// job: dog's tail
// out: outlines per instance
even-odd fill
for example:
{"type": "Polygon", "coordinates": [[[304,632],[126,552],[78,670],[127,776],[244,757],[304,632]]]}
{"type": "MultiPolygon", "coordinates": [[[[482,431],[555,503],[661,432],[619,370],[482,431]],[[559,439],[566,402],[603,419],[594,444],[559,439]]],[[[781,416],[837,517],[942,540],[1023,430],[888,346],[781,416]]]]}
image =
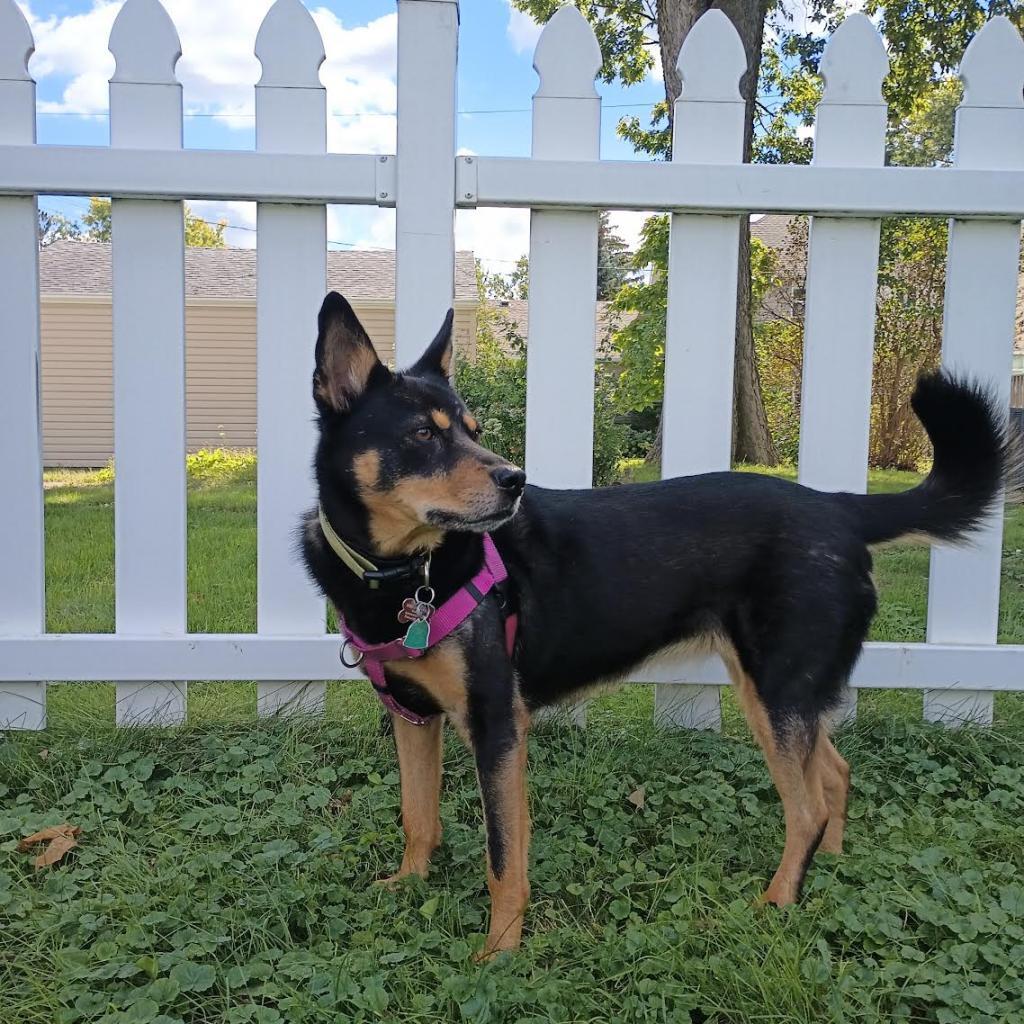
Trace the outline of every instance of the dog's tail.
{"type": "Polygon", "coordinates": [[[910,401],[934,448],[933,468],[921,485],[898,494],[842,495],[842,499],[855,510],[865,542],[878,543],[916,532],[937,540],[960,541],[977,528],[998,503],[1015,461],[1005,411],[1001,411],[992,393],[980,384],[941,371],[921,376],[910,401]]]}

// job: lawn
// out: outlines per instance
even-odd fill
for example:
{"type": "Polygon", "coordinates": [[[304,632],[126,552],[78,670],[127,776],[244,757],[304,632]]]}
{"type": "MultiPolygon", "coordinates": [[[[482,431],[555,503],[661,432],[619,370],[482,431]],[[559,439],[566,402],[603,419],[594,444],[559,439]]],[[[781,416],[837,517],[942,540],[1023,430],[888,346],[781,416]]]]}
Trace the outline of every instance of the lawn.
{"type": "MultiPolygon", "coordinates": [[[[252,684],[191,685],[188,725],[176,730],[114,730],[112,686],[53,686],[47,732],[11,735],[0,746],[0,1005],[3,1021],[167,1024],[208,1022],[479,1021],[866,1022],[870,1021],[1019,1022],[1024,1018],[1024,710],[1018,696],[1000,695],[994,729],[949,731],[921,724],[919,694],[862,693],[860,718],[837,739],[854,772],[847,854],[816,858],[801,907],[778,912],[751,905],[774,867],[782,837],[780,808],[759,756],[727,697],[724,734],[666,733],[653,728],[651,690],[638,686],[596,701],[585,733],[557,721],[537,729],[532,740],[533,897],[523,951],[480,967],[471,962],[486,927],[482,827],[471,762],[454,739],[446,745],[445,838],[432,878],[390,891],[371,884],[401,858],[397,777],[391,745],[367,686],[332,682],[323,720],[256,720],[252,684]],[[60,865],[35,872],[16,839],[48,824],[80,825],[80,845],[60,865]]],[[[192,630],[250,631],[255,625],[255,470],[249,460],[212,455],[193,463],[189,497],[189,625],[192,630]]],[[[108,474],[65,473],[47,479],[48,613],[51,630],[109,630],[113,626],[112,489],[108,474]]],[[[883,599],[875,639],[923,640],[927,550],[895,547],[878,553],[877,575],[883,599]]],[[[1024,643],[1024,514],[1016,509],[1008,520],[1000,640],[1024,643]]],[[[878,489],[907,487],[913,478],[885,473],[871,482],[878,489]]]]}

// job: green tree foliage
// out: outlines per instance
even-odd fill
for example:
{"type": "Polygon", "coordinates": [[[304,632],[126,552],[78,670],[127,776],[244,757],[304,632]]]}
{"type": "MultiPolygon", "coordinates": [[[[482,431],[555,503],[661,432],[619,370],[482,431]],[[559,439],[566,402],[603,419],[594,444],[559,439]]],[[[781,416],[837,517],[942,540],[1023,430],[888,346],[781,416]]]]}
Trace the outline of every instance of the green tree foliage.
{"type": "MultiPolygon", "coordinates": [[[[969,42],[989,18],[1003,14],[1024,31],[1024,0],[865,0],[863,11],[874,18],[887,43],[891,68],[882,88],[889,110],[889,153],[891,162],[939,162],[923,137],[911,143],[913,121],[920,127],[923,112],[929,111],[939,135],[935,140],[936,151],[949,154],[952,138],[952,114],[959,96],[958,83],[949,84],[969,42]],[[913,161],[895,159],[897,154],[908,155],[908,148],[915,156],[913,161]]],[[[815,108],[821,97],[820,61],[827,38],[854,6],[847,0],[805,0],[804,22],[798,30],[785,6],[774,11],[774,45],[764,48],[755,138],[755,159],[765,162],[809,162],[813,149],[810,138],[798,138],[797,127],[813,125],[815,108]]]]}
{"type": "Polygon", "coordinates": [[[598,247],[597,296],[598,300],[611,300],[626,283],[634,279],[636,275],[632,256],[626,242],[615,231],[611,224],[608,211],[601,211],[599,222],[598,247]]]}
{"type": "MultiPolygon", "coordinates": [[[[881,223],[869,459],[874,467],[915,469],[928,457],[929,444],[908,403],[917,374],[939,364],[941,342],[947,235],[945,221],[925,218],[889,218],[881,223]]],[[[779,252],[772,268],[768,307],[755,326],[757,356],[768,418],[781,458],[795,462],[798,452],[803,339],[803,289],[806,270],[807,223],[803,218],[793,221],[789,238],[779,252]]],[[[959,80],[948,75],[927,82],[889,123],[888,162],[907,166],[941,166],[951,163],[955,109],[963,92],[959,80]]]]}
{"type": "MultiPolygon", "coordinates": [[[[942,295],[945,278],[945,225],[935,220],[899,218],[882,223],[872,419],[871,461],[880,466],[916,466],[927,444],[906,403],[916,372],[937,362],[940,348],[942,295]]],[[[862,9],[876,20],[886,39],[892,68],[883,88],[889,108],[887,163],[930,167],[950,163],[955,109],[963,91],[954,73],[971,38],[992,15],[1005,15],[1024,31],[1024,0],[867,0],[862,9]]],[[[763,162],[807,163],[813,154],[813,139],[799,128],[812,126],[822,86],[818,67],[826,40],[854,6],[847,0],[808,0],[795,23],[792,5],[769,4],[754,124],[753,159],[763,162]]],[[[784,261],[752,247],[751,282],[755,293],[770,281],[773,297],[790,296],[789,310],[755,320],[755,352],[766,416],[780,456],[791,461],[797,455],[802,352],[802,294],[805,254],[798,251],[807,227],[798,222],[784,261]]],[[[655,217],[644,232],[634,266],[653,268],[650,281],[627,284],[616,298],[616,307],[637,316],[616,338],[625,371],[617,400],[634,409],[660,402],[662,385],[667,261],[667,220],[655,217]]],[[[636,117],[622,120],[618,131],[640,151],[665,158],[671,148],[666,103],[658,103],[646,124],[636,117]]],[[[594,24],[595,8],[622,17],[624,27],[645,23],[648,35],[657,31],[657,6],[640,0],[625,0],[617,5],[577,5],[594,24]]],[[[602,41],[606,75],[621,64],[621,49],[636,36],[625,30],[611,48],[606,25],[602,41]]],[[[513,0],[542,21],[552,5],[539,0],[513,0]]]]}
{"type": "MultiPolygon", "coordinates": [[[[525,462],[526,394],[526,341],[517,322],[501,304],[508,282],[494,281],[503,275],[488,274],[477,261],[478,304],[475,358],[458,361],[456,368],[456,387],[482,426],[485,445],[519,466],[525,462]]],[[[619,377],[617,365],[598,365],[595,380],[595,421],[593,475],[595,484],[608,484],[616,479],[620,460],[643,454],[650,443],[650,434],[632,428],[617,411],[620,404],[616,399],[619,377]]],[[[525,267],[525,256],[516,267],[525,267]]]]}
{"type": "MultiPolygon", "coordinates": [[[[228,222],[222,220],[215,224],[206,221],[191,212],[188,204],[184,204],[185,230],[185,245],[192,247],[221,248],[226,246],[224,234],[228,222]]],[[[109,242],[112,236],[111,199],[91,197],[89,211],[83,215],[82,220],[85,230],[83,237],[91,241],[100,241],[109,242]]]]}
{"type": "MultiPolygon", "coordinates": [[[[620,312],[633,315],[629,322],[615,334],[614,342],[621,359],[621,378],[615,395],[622,411],[647,410],[662,403],[664,372],[664,346],[666,333],[667,279],[669,248],[669,217],[661,213],[648,219],[641,230],[641,242],[633,257],[633,267],[641,277],[619,289],[612,306],[620,312]]],[[[752,297],[756,309],[771,284],[775,254],[756,238],[751,239],[752,297]]]]}
{"type": "Polygon", "coordinates": [[[517,261],[513,269],[507,273],[486,270],[479,259],[475,262],[479,295],[482,300],[505,301],[528,298],[529,270],[528,257],[522,254],[517,261]]]}
{"type": "MultiPolygon", "coordinates": [[[[751,156],[759,70],[766,24],[782,6],[780,0],[620,0],[613,4],[576,0],[576,5],[593,27],[603,54],[602,76],[607,80],[616,78],[628,85],[639,69],[650,67],[652,48],[659,47],[665,90],[664,100],[655,105],[646,125],[637,117],[621,119],[617,131],[639,151],[658,159],[667,159],[671,153],[674,103],[682,88],[675,65],[684,39],[697,20],[710,9],[720,10],[732,21],[743,44],[750,67],[739,85],[747,106],[747,126],[743,143],[744,160],[751,156]]],[[[749,286],[746,282],[750,264],[749,232],[744,224],[739,241],[740,280],[737,295],[734,388],[734,456],[741,460],[773,464],[776,460],[758,381],[749,286]]],[[[531,14],[536,20],[546,21],[560,5],[550,0],[511,0],[514,6],[531,14]]],[[[653,460],[660,456],[661,430],[659,426],[650,456],[653,460]]]]}
{"type": "MultiPolygon", "coordinates": [[[[635,275],[632,257],[627,244],[615,231],[610,222],[608,211],[602,211],[600,215],[598,239],[597,299],[611,300],[622,285],[631,280],[635,275]]],[[[477,261],[477,278],[482,298],[493,301],[523,300],[529,298],[529,258],[524,254],[517,260],[513,269],[505,273],[487,270],[477,261]]]]}
{"type": "MultiPolygon", "coordinates": [[[[500,322],[489,321],[478,328],[476,359],[459,361],[456,370],[456,387],[483,428],[483,441],[489,448],[518,465],[523,465],[525,460],[526,392],[526,352],[521,337],[503,334],[500,322]]],[[[650,443],[650,436],[632,428],[617,414],[614,394],[617,383],[615,366],[599,366],[596,373],[594,403],[595,426],[594,441],[593,476],[596,486],[615,482],[621,460],[640,455],[650,443]]]]}
{"type": "Polygon", "coordinates": [[[77,239],[81,237],[81,227],[74,221],[68,219],[61,214],[40,209],[38,213],[38,232],[39,244],[42,249],[56,241],[77,239]]]}
{"type": "Polygon", "coordinates": [[[647,219],[641,230],[640,244],[633,257],[634,267],[647,277],[624,286],[614,299],[613,306],[618,312],[635,314],[630,322],[617,333],[614,339],[621,361],[620,385],[616,396],[622,411],[643,411],[660,404],[663,396],[664,352],[666,328],[669,219],[667,215],[657,215],[647,219]]]}

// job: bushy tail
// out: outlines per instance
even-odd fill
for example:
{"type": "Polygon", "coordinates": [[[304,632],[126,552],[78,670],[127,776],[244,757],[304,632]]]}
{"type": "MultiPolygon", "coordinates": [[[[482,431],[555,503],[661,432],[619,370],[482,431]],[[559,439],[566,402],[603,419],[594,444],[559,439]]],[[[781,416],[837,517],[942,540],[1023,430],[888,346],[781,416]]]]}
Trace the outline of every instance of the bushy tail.
{"type": "Polygon", "coordinates": [[[867,543],[879,543],[911,533],[922,533],[936,540],[958,541],[977,528],[998,501],[1011,469],[1011,445],[1005,412],[999,410],[993,395],[978,383],[956,377],[945,371],[920,376],[910,403],[926,431],[935,451],[932,470],[919,486],[898,494],[862,495],[843,495],[860,519],[862,535],[867,543]]]}

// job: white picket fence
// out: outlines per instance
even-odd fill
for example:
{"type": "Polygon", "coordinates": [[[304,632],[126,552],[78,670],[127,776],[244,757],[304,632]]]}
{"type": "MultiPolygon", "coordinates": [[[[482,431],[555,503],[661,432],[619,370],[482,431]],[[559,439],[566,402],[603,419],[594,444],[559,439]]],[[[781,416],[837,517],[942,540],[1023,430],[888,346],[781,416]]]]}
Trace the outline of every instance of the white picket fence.
{"type": "MultiPolygon", "coordinates": [[[[688,37],[678,62],[685,88],[675,110],[676,142],[670,164],[599,160],[600,101],[593,84],[601,59],[592,31],[573,7],[560,10],[543,31],[534,60],[541,82],[533,101],[533,155],[529,160],[455,155],[457,0],[398,0],[398,156],[327,154],[325,94],[317,72],[326,55],[316,26],[299,0],[276,0],[254,43],[263,71],[255,90],[256,152],[183,150],[182,93],[174,71],[181,50],[174,26],[157,0],[127,0],[112,28],[109,147],[55,147],[35,144],[35,86],[26,69],[34,40],[14,0],[0,0],[0,468],[0,725],[43,728],[47,681],[115,680],[118,723],[177,722],[185,718],[188,681],[257,679],[260,713],[322,705],[323,680],[353,675],[339,666],[337,637],[325,634],[325,608],[293,555],[293,526],[314,498],[309,466],[314,437],[310,391],[311,329],[325,287],[326,203],[397,206],[397,359],[407,364],[432,334],[453,297],[454,207],[528,206],[531,220],[527,470],[535,484],[586,487],[591,483],[598,208],[672,211],[666,356],[664,474],[673,476],[729,467],[738,230],[748,211],[812,213],[807,288],[800,479],[813,487],[865,490],[879,217],[907,213],[951,217],[943,360],[986,380],[1008,401],[1021,220],[1024,213],[1024,42],[1006,19],[991,20],[962,59],[965,98],[958,112],[954,169],[884,168],[886,53],[871,23],[857,14],[831,38],[822,64],[827,86],[818,113],[813,167],[741,165],[744,107],[737,88],[746,62],[737,34],[721,12],[705,14],[688,37]],[[116,478],[116,632],[105,636],[45,633],[36,195],[112,195],[113,202],[113,317],[116,478]],[[242,636],[186,633],[186,557],[183,232],[181,202],[184,198],[258,201],[258,632],[242,636]]],[[[869,644],[851,686],[922,688],[928,719],[991,721],[993,690],[1024,690],[1024,646],[996,645],[1003,517],[996,515],[973,548],[932,552],[927,644],[869,644]]],[[[657,714],[675,725],[717,726],[722,665],[667,656],[639,669],[636,679],[657,684],[657,714]]]]}

